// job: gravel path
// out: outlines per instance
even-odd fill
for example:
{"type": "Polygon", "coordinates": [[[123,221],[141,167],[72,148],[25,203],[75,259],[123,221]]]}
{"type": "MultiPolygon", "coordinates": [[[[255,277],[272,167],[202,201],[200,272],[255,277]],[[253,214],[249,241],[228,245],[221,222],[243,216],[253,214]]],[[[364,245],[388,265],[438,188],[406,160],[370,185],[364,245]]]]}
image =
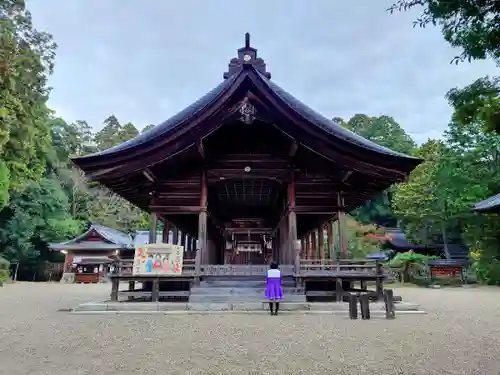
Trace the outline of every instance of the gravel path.
{"type": "Polygon", "coordinates": [[[181,375],[204,374],[385,374],[472,374],[495,375],[500,367],[500,289],[489,288],[429,290],[410,288],[396,290],[406,301],[419,303],[430,314],[398,316],[396,320],[351,321],[344,317],[321,315],[283,315],[276,317],[257,315],[171,315],[107,316],[73,315],[55,310],[71,307],[81,302],[105,299],[109,292],[109,285],[70,285],[21,283],[0,288],[0,375],[77,374],[177,374],[181,375]]]}

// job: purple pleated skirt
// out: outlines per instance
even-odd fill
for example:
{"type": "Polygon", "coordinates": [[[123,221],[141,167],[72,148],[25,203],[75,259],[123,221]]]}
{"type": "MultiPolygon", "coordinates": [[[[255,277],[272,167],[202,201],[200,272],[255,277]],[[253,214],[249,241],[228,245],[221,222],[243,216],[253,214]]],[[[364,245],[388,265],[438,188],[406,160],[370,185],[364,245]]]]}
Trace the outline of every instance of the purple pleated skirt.
{"type": "Polygon", "coordinates": [[[281,278],[276,277],[274,278],[267,278],[266,289],[265,294],[265,298],[271,300],[279,300],[283,299],[283,289],[281,283],[281,278]]]}

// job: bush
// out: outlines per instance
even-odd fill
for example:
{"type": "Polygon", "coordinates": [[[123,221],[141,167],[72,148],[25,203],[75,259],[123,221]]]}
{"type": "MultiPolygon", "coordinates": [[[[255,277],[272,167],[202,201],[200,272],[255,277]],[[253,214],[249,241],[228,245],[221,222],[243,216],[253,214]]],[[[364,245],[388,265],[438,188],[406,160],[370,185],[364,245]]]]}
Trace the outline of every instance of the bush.
{"type": "Polygon", "coordinates": [[[430,260],[439,259],[439,257],[420,254],[411,251],[403,253],[399,253],[387,264],[393,271],[395,273],[399,274],[399,281],[406,282],[412,282],[418,285],[428,285],[430,282],[430,278],[429,269],[426,263],[430,260]]]}
{"type": "Polygon", "coordinates": [[[441,259],[437,256],[429,256],[412,252],[406,252],[404,253],[399,253],[389,262],[389,266],[395,268],[403,267],[406,263],[414,263],[424,265],[426,265],[429,260],[441,259]]]}
{"type": "Polygon", "coordinates": [[[473,261],[472,267],[477,278],[481,282],[485,283],[489,285],[500,285],[500,261],[496,259],[490,259],[488,262],[484,259],[473,261]]]}
{"type": "Polygon", "coordinates": [[[1,257],[0,258],[0,286],[4,283],[11,281],[10,270],[10,262],[5,259],[1,257]]]}

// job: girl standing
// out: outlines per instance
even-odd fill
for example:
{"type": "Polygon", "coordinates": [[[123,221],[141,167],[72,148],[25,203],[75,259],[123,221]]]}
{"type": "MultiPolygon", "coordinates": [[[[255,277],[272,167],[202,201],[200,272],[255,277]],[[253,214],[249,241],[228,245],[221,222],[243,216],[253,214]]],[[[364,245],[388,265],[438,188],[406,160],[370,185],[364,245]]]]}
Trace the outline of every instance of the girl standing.
{"type": "Polygon", "coordinates": [[[269,306],[271,315],[278,315],[279,305],[279,301],[283,299],[283,289],[281,283],[281,273],[276,262],[273,261],[270,266],[270,268],[267,272],[266,279],[266,285],[265,298],[269,300],[269,306]],[[273,310],[273,304],[275,308],[273,312],[273,310]]]}

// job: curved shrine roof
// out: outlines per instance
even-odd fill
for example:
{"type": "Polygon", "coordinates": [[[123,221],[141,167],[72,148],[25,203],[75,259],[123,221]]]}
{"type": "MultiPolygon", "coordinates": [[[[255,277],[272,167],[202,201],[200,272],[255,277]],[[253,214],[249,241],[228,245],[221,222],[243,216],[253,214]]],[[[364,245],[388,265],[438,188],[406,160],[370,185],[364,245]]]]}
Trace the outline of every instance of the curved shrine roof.
{"type": "MultiPolygon", "coordinates": [[[[162,161],[192,144],[193,140],[186,136],[184,141],[178,141],[182,133],[189,133],[188,129],[196,122],[201,122],[217,111],[230,105],[231,98],[243,99],[250,93],[263,98],[287,114],[287,122],[300,123],[310,136],[326,144],[326,148],[338,154],[346,154],[373,169],[378,170],[383,174],[385,169],[405,175],[423,161],[421,159],[399,153],[370,141],[350,131],[315,111],[294,97],[271,80],[263,60],[257,57],[257,50],[249,46],[249,38],[247,34],[245,47],[238,49],[238,58],[231,60],[228,72],[224,74],[225,80],[212,90],[186,108],[149,131],[141,134],[135,138],[109,149],[92,154],[72,159],[74,163],[84,170],[91,177],[99,180],[108,176],[120,177],[148,167],[162,161]],[[157,152],[162,149],[162,155],[153,160],[143,156],[157,152]],[[132,161],[136,163],[133,170],[124,165],[132,161]],[[176,149],[169,148],[175,139],[176,149]],[[142,163],[138,168],[137,163],[142,163]]],[[[300,144],[315,150],[315,146],[307,144],[307,140],[297,139],[300,144]]]]}
{"type": "Polygon", "coordinates": [[[60,243],[55,243],[49,244],[50,248],[55,250],[76,249],[113,249],[122,248],[130,246],[132,238],[127,234],[116,229],[97,224],[92,224],[84,233],[70,240],[60,243]],[[101,241],[91,241],[87,239],[95,233],[103,240],[101,241]]]}
{"type": "Polygon", "coordinates": [[[151,142],[155,142],[163,137],[163,136],[181,126],[194,116],[209,106],[227,90],[232,86],[239,76],[244,75],[258,77],[269,89],[271,93],[277,96],[288,106],[299,115],[307,120],[316,126],[342,141],[349,143],[353,146],[363,148],[380,154],[389,155],[409,161],[416,165],[420,163],[421,159],[397,152],[366,139],[345,128],[321,114],[315,111],[253,68],[246,70],[242,69],[239,73],[232,76],[225,80],[209,92],[181,111],[164,122],[130,140],[108,149],[84,156],[72,159],[77,165],[81,162],[90,161],[98,157],[115,155],[147,144],[151,142]]]}

